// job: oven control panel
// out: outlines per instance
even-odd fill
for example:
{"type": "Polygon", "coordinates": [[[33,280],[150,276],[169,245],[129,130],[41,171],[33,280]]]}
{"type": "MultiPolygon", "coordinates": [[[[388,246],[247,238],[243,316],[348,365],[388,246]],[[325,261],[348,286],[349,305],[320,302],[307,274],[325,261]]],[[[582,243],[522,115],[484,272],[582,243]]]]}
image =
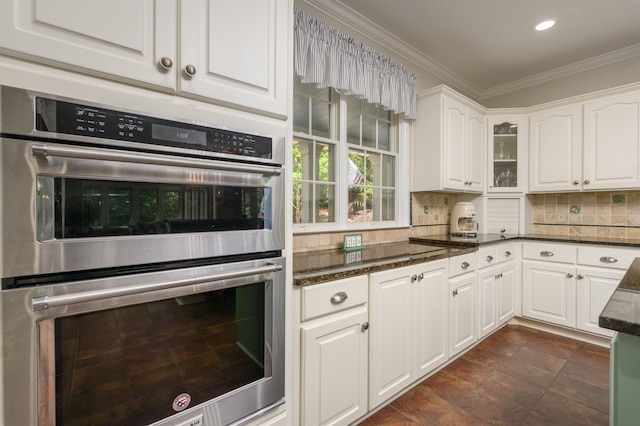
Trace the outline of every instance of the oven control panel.
{"type": "Polygon", "coordinates": [[[36,130],[64,135],[71,135],[98,138],[104,141],[113,140],[204,151],[223,154],[230,154],[258,159],[272,159],[272,139],[268,137],[158,118],[139,114],[135,114],[36,96],[36,130]]]}

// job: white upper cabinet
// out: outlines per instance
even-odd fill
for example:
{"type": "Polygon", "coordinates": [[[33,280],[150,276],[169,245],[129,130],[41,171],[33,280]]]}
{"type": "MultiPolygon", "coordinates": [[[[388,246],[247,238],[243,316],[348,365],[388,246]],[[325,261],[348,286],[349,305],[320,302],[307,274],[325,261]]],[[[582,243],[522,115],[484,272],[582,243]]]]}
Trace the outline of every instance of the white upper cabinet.
{"type": "Polygon", "coordinates": [[[586,190],[636,188],[640,182],[639,174],[640,154],[640,91],[585,103],[584,108],[584,121],[583,172],[582,187],[586,190]]]}
{"type": "Polygon", "coordinates": [[[0,4],[0,49],[3,53],[137,85],[176,92],[252,110],[258,110],[285,117],[287,110],[288,53],[288,36],[289,0],[194,0],[190,1],[164,0],[93,1],[69,0],[65,1],[35,0],[31,1],[3,0],[0,4]]]}
{"type": "Polygon", "coordinates": [[[529,192],[579,191],[582,174],[582,110],[580,104],[556,109],[530,114],[530,157],[529,170],[530,174],[529,185],[529,192]]]}
{"type": "Polygon", "coordinates": [[[530,114],[530,177],[529,188],[530,192],[591,191],[637,188],[640,184],[640,92],[632,92],[545,111],[530,114]]]}
{"type": "Polygon", "coordinates": [[[443,86],[419,94],[417,102],[418,118],[414,124],[412,163],[412,191],[444,191],[484,193],[485,135],[485,115],[483,107],[443,86]]]}
{"type": "Polygon", "coordinates": [[[527,156],[526,151],[526,116],[523,114],[511,116],[492,116],[487,119],[488,140],[487,147],[488,151],[487,192],[492,193],[523,193],[525,188],[527,156]]]}

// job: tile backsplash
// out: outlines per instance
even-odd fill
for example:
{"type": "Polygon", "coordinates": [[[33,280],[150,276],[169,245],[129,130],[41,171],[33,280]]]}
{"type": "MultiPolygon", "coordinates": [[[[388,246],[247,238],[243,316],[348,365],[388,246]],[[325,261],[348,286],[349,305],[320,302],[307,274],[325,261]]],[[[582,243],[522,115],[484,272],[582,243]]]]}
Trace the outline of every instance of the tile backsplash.
{"type": "Polygon", "coordinates": [[[529,195],[528,198],[532,206],[532,232],[549,235],[576,236],[590,236],[620,238],[640,238],[640,191],[616,191],[610,192],[552,194],[541,194],[529,195]]]}
{"type": "MultiPolygon", "coordinates": [[[[540,234],[564,236],[588,236],[619,238],[633,238],[640,239],[640,191],[617,191],[611,192],[544,194],[527,195],[532,211],[531,232],[540,234]]],[[[363,235],[363,245],[405,241],[410,237],[417,238],[448,233],[450,213],[458,198],[456,194],[425,192],[411,193],[411,227],[407,228],[357,232],[363,235]]],[[[344,232],[315,234],[298,234],[293,237],[294,252],[300,252],[329,249],[342,249],[344,232]]]]}

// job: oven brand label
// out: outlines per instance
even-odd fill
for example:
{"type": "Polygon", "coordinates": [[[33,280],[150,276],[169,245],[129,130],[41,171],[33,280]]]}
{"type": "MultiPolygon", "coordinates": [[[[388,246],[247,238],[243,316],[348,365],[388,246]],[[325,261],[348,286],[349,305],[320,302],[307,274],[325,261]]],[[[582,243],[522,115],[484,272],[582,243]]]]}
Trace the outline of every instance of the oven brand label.
{"type": "Polygon", "coordinates": [[[175,398],[172,405],[174,411],[181,411],[187,408],[191,402],[191,398],[189,394],[187,393],[182,393],[175,398]]]}

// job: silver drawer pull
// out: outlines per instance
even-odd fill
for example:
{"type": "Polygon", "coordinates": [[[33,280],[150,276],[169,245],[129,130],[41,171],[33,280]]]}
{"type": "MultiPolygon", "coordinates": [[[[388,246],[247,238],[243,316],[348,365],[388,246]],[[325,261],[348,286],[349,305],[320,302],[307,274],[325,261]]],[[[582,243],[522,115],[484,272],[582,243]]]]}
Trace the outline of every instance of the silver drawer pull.
{"type": "Polygon", "coordinates": [[[335,293],[330,299],[331,304],[338,304],[343,303],[346,299],[347,301],[348,296],[346,292],[337,292],[339,293],[335,293]]]}
{"type": "Polygon", "coordinates": [[[506,257],[510,257],[512,253],[510,251],[506,251],[505,254],[506,257]]]}
{"type": "Polygon", "coordinates": [[[618,260],[616,258],[608,256],[604,256],[600,258],[600,261],[606,263],[616,263],[618,260]]]}
{"type": "Polygon", "coordinates": [[[550,257],[554,256],[554,253],[550,251],[542,251],[541,253],[540,251],[540,256],[546,257],[550,257]]]}
{"type": "Polygon", "coordinates": [[[494,260],[493,256],[489,255],[486,257],[486,261],[489,262],[493,261],[494,260]]]}
{"type": "Polygon", "coordinates": [[[470,264],[466,261],[461,264],[461,268],[464,270],[468,269],[470,266],[470,264]]]}

